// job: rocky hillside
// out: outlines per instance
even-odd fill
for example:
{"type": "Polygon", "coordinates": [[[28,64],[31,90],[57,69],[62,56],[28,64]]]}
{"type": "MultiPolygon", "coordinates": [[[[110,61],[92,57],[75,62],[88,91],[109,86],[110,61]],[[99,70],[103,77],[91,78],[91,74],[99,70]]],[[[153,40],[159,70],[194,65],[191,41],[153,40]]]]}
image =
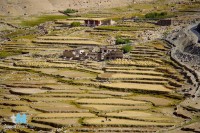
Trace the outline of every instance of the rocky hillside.
{"type": "Polygon", "coordinates": [[[0,0],[0,15],[18,16],[19,15],[27,15],[36,14],[44,12],[52,12],[60,10],[63,10],[67,8],[84,9],[101,8],[105,8],[114,7],[123,6],[137,2],[140,2],[155,1],[153,0],[111,0],[0,0]]]}

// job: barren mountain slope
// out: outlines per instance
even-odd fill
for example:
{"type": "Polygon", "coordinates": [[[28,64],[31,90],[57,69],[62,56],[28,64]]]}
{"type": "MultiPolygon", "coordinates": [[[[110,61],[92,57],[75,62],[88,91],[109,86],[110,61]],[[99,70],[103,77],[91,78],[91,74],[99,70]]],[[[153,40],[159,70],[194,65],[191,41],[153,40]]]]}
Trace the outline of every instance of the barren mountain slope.
{"type": "Polygon", "coordinates": [[[78,9],[83,8],[107,8],[111,7],[124,6],[128,4],[131,4],[135,2],[140,2],[155,1],[153,0],[110,0],[0,0],[0,15],[7,15],[11,16],[22,15],[28,14],[27,15],[40,13],[43,12],[55,11],[59,10],[63,10],[67,8],[74,8],[78,9]]]}

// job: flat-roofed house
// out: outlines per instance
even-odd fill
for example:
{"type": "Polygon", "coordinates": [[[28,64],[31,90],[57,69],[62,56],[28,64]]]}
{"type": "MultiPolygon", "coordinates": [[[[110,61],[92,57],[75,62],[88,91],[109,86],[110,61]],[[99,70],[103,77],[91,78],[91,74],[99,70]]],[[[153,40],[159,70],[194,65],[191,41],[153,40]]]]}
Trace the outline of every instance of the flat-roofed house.
{"type": "Polygon", "coordinates": [[[92,27],[94,27],[104,25],[111,25],[115,24],[115,21],[111,20],[113,19],[99,18],[93,18],[84,20],[85,22],[85,26],[92,27]]]}
{"type": "Polygon", "coordinates": [[[173,25],[173,20],[169,19],[162,19],[158,21],[157,24],[157,25],[164,26],[169,26],[173,25]]]}
{"type": "Polygon", "coordinates": [[[117,48],[114,48],[102,47],[97,51],[89,49],[87,50],[81,49],[69,50],[65,50],[63,53],[63,58],[69,60],[87,60],[85,59],[96,61],[102,61],[107,60],[122,59],[123,57],[123,51],[117,48]]]}
{"type": "Polygon", "coordinates": [[[65,59],[72,60],[84,60],[86,56],[87,52],[86,54],[85,51],[81,49],[76,49],[78,50],[66,50],[63,52],[63,56],[65,59]]]}
{"type": "Polygon", "coordinates": [[[100,61],[107,60],[122,59],[123,57],[123,51],[117,48],[113,48],[104,47],[100,48],[100,51],[98,55],[98,60],[100,61]]]}

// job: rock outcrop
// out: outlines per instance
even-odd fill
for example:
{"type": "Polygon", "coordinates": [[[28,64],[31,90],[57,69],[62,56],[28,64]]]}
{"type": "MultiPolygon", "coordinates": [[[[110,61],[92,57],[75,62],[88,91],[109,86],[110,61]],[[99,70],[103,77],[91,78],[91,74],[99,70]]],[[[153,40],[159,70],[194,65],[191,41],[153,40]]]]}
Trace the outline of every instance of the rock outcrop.
{"type": "Polygon", "coordinates": [[[200,34],[200,22],[197,27],[197,30],[200,34]]]}

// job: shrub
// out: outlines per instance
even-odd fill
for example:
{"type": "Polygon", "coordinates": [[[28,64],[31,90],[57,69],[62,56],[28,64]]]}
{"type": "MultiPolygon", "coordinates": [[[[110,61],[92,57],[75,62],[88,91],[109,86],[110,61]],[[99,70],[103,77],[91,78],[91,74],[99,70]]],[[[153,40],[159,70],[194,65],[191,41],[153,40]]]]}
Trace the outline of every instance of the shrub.
{"type": "Polygon", "coordinates": [[[167,12],[161,12],[160,15],[163,16],[167,16],[167,12]]]}
{"type": "Polygon", "coordinates": [[[120,37],[119,36],[116,40],[116,44],[118,45],[119,44],[126,44],[130,43],[130,40],[128,39],[124,39],[120,37]]]}
{"type": "Polygon", "coordinates": [[[126,44],[128,45],[124,45],[121,49],[125,52],[123,53],[128,53],[129,52],[133,49],[132,45],[126,44]]]}
{"type": "Polygon", "coordinates": [[[147,13],[145,16],[145,18],[153,18],[151,19],[158,18],[164,18],[168,15],[167,12],[162,12],[160,13],[154,12],[150,13],[147,13]]]}
{"type": "Polygon", "coordinates": [[[70,13],[74,13],[78,12],[78,10],[72,9],[67,9],[62,13],[66,14],[70,13]]]}
{"type": "Polygon", "coordinates": [[[78,27],[82,24],[79,22],[72,22],[70,26],[73,27],[78,27]]]}

